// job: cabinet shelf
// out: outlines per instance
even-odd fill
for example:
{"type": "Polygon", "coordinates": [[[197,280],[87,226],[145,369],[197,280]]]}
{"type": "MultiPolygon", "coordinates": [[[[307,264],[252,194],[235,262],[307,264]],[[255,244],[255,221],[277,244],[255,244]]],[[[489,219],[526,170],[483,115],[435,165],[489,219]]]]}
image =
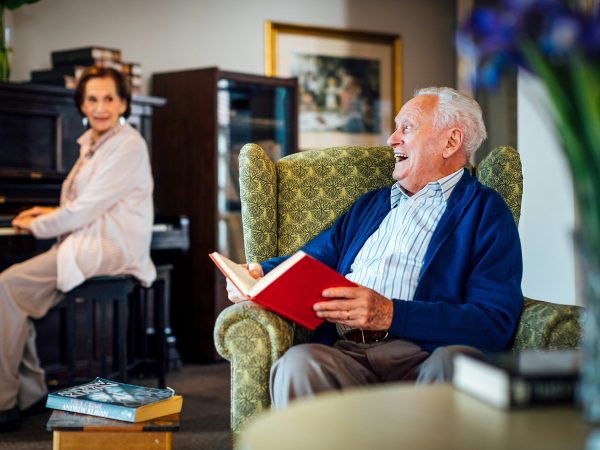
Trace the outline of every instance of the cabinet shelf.
{"type": "Polygon", "coordinates": [[[232,115],[228,124],[219,123],[220,126],[246,126],[266,128],[270,129],[277,128],[287,129],[285,120],[280,119],[258,118],[253,118],[241,117],[232,115]]]}

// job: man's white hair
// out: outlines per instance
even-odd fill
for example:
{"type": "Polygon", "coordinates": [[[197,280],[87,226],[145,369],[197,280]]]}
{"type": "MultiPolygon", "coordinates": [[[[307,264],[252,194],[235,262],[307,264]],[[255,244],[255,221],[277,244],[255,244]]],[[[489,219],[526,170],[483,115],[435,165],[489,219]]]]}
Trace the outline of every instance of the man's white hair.
{"type": "Polygon", "coordinates": [[[462,130],[464,135],[464,143],[467,156],[469,160],[487,137],[486,127],[484,123],[480,106],[474,99],[451,88],[447,87],[427,87],[415,91],[415,96],[426,95],[433,95],[438,97],[438,103],[434,119],[434,128],[439,129],[449,126],[456,126],[462,130]]]}

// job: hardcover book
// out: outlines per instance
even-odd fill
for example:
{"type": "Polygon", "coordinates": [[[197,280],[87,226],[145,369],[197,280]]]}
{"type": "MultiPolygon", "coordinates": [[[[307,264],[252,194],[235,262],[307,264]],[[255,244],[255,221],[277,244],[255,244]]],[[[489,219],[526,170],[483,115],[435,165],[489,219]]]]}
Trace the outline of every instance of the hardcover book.
{"type": "Polygon", "coordinates": [[[130,75],[136,77],[141,77],[143,74],[143,69],[141,65],[142,64],[131,62],[121,62],[121,72],[127,75],[130,75]]]}
{"type": "Polygon", "coordinates": [[[41,70],[31,70],[31,82],[37,84],[43,84],[54,85],[73,89],[76,85],[77,80],[87,67],[84,66],[65,66],[57,69],[41,70]]]}
{"type": "Polygon", "coordinates": [[[332,287],[357,286],[357,285],[329,267],[308,255],[302,251],[298,251],[263,277],[255,280],[243,267],[218,253],[214,252],[209,255],[213,261],[222,272],[242,294],[269,310],[308,329],[313,330],[324,320],[318,317],[313,309],[313,304],[326,300],[322,295],[323,290],[332,287]]]}
{"type": "Polygon", "coordinates": [[[130,422],[139,422],[180,412],[182,405],[182,397],[174,394],[172,389],[158,389],[126,384],[97,377],[94,381],[81,385],[57,391],[48,395],[46,407],[50,408],[130,422]]]}
{"type": "Polygon", "coordinates": [[[141,422],[133,423],[84,414],[75,413],[59,410],[54,410],[46,426],[47,431],[67,431],[71,432],[82,431],[113,431],[117,432],[123,430],[129,432],[133,431],[140,432],[162,432],[166,431],[171,432],[179,430],[180,422],[178,413],[167,415],[141,422]]]}
{"type": "Polygon", "coordinates": [[[496,407],[506,409],[524,407],[539,404],[574,402],[579,376],[581,353],[577,350],[545,351],[528,350],[518,353],[511,352],[491,354],[482,359],[459,353],[454,359],[454,368],[453,383],[455,387],[496,407]]]}
{"type": "Polygon", "coordinates": [[[90,61],[110,61],[119,62],[121,59],[121,50],[103,47],[89,46],[91,47],[86,47],[51,51],[51,58],[53,67],[57,67],[67,65],[74,65],[78,64],[83,65],[88,65],[90,61]]]}

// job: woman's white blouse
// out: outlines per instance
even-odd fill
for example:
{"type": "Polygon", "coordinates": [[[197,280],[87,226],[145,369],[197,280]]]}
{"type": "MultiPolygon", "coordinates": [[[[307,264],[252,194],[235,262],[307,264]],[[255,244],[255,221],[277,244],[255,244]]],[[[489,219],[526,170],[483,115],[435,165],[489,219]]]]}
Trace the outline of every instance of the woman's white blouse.
{"type": "Polygon", "coordinates": [[[32,220],[31,230],[36,238],[59,237],[57,257],[57,288],[65,293],[89,278],[98,275],[131,274],[148,287],[156,277],[156,270],[150,258],[150,248],[153,220],[153,203],[152,199],[153,183],[147,146],[140,134],[127,124],[116,126],[104,134],[99,141],[93,144],[90,129],[79,138],[80,156],[62,186],[60,207],[53,212],[32,220]]]}

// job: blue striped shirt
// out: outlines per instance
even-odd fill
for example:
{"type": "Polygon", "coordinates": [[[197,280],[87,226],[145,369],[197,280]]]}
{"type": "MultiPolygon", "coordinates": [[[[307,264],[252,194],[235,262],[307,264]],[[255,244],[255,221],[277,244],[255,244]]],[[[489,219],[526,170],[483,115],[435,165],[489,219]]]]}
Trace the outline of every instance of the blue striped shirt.
{"type": "MultiPolygon", "coordinates": [[[[351,267],[351,272],[344,276],[360,285],[367,287],[390,299],[412,300],[416,289],[424,257],[434,231],[446,209],[447,201],[465,171],[461,168],[455,172],[434,182],[429,183],[414,195],[408,196],[396,182],[391,188],[391,209],[378,228],[367,240],[357,255],[351,267]]],[[[342,335],[350,329],[340,324],[335,324],[339,334],[342,335]]]]}

